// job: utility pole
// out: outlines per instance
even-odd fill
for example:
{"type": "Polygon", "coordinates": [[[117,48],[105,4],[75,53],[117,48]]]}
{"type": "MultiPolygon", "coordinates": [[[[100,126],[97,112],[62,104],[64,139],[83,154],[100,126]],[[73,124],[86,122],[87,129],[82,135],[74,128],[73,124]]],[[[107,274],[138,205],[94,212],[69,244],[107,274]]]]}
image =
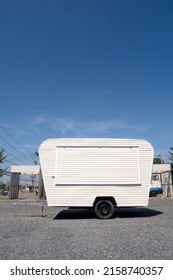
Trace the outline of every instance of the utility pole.
{"type": "Polygon", "coordinates": [[[160,154],[157,156],[160,158],[161,164],[164,164],[163,155],[161,151],[160,154]]]}

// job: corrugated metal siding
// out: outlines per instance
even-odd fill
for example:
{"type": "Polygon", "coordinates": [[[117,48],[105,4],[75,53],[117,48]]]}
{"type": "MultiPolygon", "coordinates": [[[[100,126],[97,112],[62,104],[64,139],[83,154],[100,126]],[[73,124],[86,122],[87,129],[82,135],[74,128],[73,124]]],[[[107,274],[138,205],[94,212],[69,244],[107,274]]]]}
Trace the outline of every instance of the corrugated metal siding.
{"type": "MultiPolygon", "coordinates": [[[[46,190],[48,205],[53,206],[92,206],[96,196],[114,196],[118,206],[146,206],[148,203],[148,197],[151,175],[153,154],[153,150],[151,146],[147,141],[134,139],[96,139],[50,139],[42,143],[39,151],[42,171],[43,173],[43,178],[46,190]],[[55,176],[57,175],[56,156],[57,147],[64,146],[71,146],[75,147],[82,146],[94,146],[123,147],[131,146],[129,145],[139,147],[139,154],[140,176],[141,185],[134,186],[125,184],[123,185],[75,185],[55,186],[56,181],[55,176]]],[[[131,159],[128,154],[126,161],[128,166],[130,163],[131,159]]],[[[106,180],[109,179],[109,183],[111,182],[108,173],[106,180]]],[[[76,180],[77,174],[71,179],[76,180]]],[[[103,178],[103,174],[99,175],[103,178]]],[[[84,173],[84,166],[82,172],[84,173]]],[[[124,178],[126,177],[121,173],[124,178]]],[[[110,158],[110,153],[108,157],[110,158]]],[[[83,173],[81,179],[83,178],[83,173]]],[[[96,162],[95,157],[94,160],[96,162]]]]}

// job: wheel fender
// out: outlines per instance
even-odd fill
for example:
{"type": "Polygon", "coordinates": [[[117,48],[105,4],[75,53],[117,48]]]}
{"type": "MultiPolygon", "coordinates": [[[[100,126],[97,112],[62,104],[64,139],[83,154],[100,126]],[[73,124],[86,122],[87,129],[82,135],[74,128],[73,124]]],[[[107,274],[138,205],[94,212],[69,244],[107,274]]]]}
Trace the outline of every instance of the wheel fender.
{"type": "Polygon", "coordinates": [[[117,205],[117,204],[114,197],[110,196],[99,196],[95,198],[93,205],[94,208],[95,206],[96,205],[98,201],[102,200],[106,200],[110,201],[113,205],[115,208],[117,205]]]}

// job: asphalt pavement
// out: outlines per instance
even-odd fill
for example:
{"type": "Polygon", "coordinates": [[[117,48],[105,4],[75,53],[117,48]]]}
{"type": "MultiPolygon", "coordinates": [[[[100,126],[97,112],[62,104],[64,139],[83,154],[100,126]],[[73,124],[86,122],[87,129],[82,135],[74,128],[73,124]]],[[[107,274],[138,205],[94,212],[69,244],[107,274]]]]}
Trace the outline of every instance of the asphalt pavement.
{"type": "Polygon", "coordinates": [[[73,260],[77,259],[80,260],[89,259],[102,260],[106,259],[110,260],[121,259],[131,260],[136,259],[154,260],[159,259],[173,259],[173,198],[160,198],[150,198],[149,206],[145,208],[120,209],[116,210],[114,218],[109,220],[98,220],[92,210],[78,209],[71,209],[59,207],[48,207],[45,202],[40,202],[23,200],[23,201],[12,200],[0,201],[0,260],[27,260],[31,259],[36,260],[52,259],[59,260],[73,260]]]}

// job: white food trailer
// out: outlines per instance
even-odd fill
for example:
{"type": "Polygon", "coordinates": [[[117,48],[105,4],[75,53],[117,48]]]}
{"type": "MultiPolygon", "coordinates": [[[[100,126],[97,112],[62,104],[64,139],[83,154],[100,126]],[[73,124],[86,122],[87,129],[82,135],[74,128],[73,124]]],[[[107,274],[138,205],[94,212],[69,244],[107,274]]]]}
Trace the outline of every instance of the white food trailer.
{"type": "Polygon", "coordinates": [[[115,207],[123,207],[148,206],[149,192],[151,180],[153,157],[153,149],[150,143],[144,140],[135,139],[83,138],[57,138],[44,141],[40,146],[39,151],[41,167],[48,205],[53,206],[80,207],[93,207],[98,218],[106,219],[112,217],[115,207]]]}

